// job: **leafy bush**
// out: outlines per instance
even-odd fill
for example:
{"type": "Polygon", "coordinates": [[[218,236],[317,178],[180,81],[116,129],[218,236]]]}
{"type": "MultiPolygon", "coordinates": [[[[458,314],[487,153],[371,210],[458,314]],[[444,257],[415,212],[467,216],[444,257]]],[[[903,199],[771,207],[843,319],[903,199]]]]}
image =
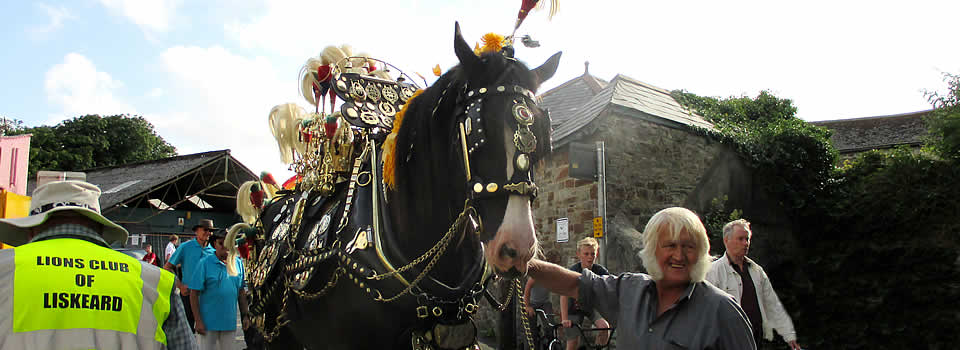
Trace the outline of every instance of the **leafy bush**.
{"type": "MultiPolygon", "coordinates": [[[[829,131],[813,126],[795,118],[791,102],[763,92],[755,98],[739,97],[719,99],[675,91],[674,98],[717,125],[715,130],[697,130],[702,134],[729,145],[744,158],[769,194],[777,198],[790,215],[805,260],[800,261],[800,268],[813,284],[808,288],[785,288],[783,284],[776,290],[794,317],[801,344],[814,349],[853,349],[954,348],[959,338],[956,329],[960,316],[955,303],[960,297],[960,187],[954,183],[960,176],[960,78],[947,74],[948,94],[927,93],[935,108],[927,121],[931,132],[926,147],[933,152],[914,153],[905,148],[890,153],[868,152],[836,168],[836,152],[829,143],[829,131]]],[[[723,223],[733,218],[723,198],[714,200],[704,218],[713,242],[723,223]]]]}

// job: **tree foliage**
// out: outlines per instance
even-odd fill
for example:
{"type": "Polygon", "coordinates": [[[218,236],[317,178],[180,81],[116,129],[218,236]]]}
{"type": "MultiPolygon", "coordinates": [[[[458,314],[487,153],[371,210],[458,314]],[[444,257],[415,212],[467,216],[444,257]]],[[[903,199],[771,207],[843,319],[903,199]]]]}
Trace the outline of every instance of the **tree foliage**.
{"type": "Polygon", "coordinates": [[[13,118],[9,118],[6,116],[0,116],[0,135],[17,134],[25,128],[22,120],[17,119],[13,118]]]}
{"type": "MultiPolygon", "coordinates": [[[[704,133],[730,145],[753,167],[757,178],[762,178],[766,190],[781,201],[792,219],[792,230],[801,244],[800,268],[813,284],[808,290],[778,287],[777,291],[794,318],[801,343],[810,348],[852,349],[955,348],[958,338],[955,328],[960,318],[955,303],[960,297],[960,219],[960,188],[954,182],[960,175],[960,81],[956,75],[947,75],[948,94],[927,94],[935,109],[927,121],[931,132],[926,144],[934,153],[917,153],[904,148],[889,152],[870,151],[839,167],[834,167],[836,153],[828,142],[829,132],[796,119],[790,102],[765,93],[753,99],[742,97],[723,99],[696,96],[682,91],[674,92],[676,99],[715,123],[717,130],[704,133]]],[[[727,218],[729,211],[719,198],[705,216],[709,226],[717,226],[727,218]]],[[[773,277],[778,271],[768,271],[773,277]]]]}
{"type": "Polygon", "coordinates": [[[934,153],[945,159],[960,160],[960,75],[945,73],[944,80],[948,86],[947,93],[942,93],[934,91],[926,93],[928,99],[935,109],[925,120],[931,133],[927,141],[934,153]]]}
{"type": "Polygon", "coordinates": [[[40,126],[16,131],[16,134],[32,134],[31,143],[29,173],[31,177],[41,170],[76,171],[99,167],[119,165],[136,162],[164,158],[176,155],[176,149],[156,133],[152,124],[140,116],[117,115],[102,117],[98,115],[86,115],[65,121],[53,126],[40,126]]]}
{"type": "Polygon", "coordinates": [[[671,94],[678,102],[715,124],[716,130],[699,130],[704,134],[731,146],[740,153],[755,170],[758,179],[769,192],[782,194],[783,206],[799,210],[806,208],[812,194],[818,193],[824,189],[838,155],[829,142],[830,131],[807,123],[795,116],[797,110],[789,99],[781,99],[764,90],[756,98],[734,97],[723,99],[703,97],[684,91],[675,91],[671,94]]]}

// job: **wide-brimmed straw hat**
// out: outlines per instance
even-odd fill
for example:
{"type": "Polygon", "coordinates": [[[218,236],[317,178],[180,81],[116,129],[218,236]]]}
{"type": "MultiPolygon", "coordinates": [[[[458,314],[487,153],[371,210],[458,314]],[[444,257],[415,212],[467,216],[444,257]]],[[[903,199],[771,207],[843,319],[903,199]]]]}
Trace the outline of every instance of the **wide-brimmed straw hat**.
{"type": "Polygon", "coordinates": [[[102,236],[107,243],[126,242],[128,235],[128,231],[101,215],[99,199],[101,192],[97,186],[83,181],[54,181],[35,188],[32,196],[29,216],[21,218],[0,219],[0,241],[15,246],[27,244],[29,229],[45,223],[52,213],[69,211],[83,215],[93,221],[103,225],[102,236]]]}

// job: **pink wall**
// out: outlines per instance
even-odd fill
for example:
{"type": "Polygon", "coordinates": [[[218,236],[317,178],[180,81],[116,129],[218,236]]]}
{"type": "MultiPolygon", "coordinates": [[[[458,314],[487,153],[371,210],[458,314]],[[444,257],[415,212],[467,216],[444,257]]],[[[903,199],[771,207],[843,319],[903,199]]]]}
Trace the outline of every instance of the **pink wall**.
{"type": "Polygon", "coordinates": [[[30,142],[31,134],[26,135],[6,136],[0,136],[0,187],[12,192],[22,195],[26,195],[27,176],[30,142]]]}

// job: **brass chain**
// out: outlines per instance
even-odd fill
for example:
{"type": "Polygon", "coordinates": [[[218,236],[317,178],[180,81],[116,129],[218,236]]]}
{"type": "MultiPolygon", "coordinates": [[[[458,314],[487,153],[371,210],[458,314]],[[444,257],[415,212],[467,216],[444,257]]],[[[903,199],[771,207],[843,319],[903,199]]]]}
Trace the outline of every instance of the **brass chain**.
{"type": "Polygon", "coordinates": [[[381,276],[386,276],[384,278],[400,273],[418,264],[424,260],[429,256],[434,256],[423,270],[405,289],[392,297],[385,299],[381,297],[375,300],[387,303],[396,300],[416,287],[419,282],[432,270],[436,263],[445,251],[454,233],[463,221],[463,219],[468,210],[465,208],[458,217],[442,239],[429,250],[409,264],[389,273],[382,275],[376,275],[371,278],[378,280],[382,278],[375,278],[381,276]]]}
{"type": "Polygon", "coordinates": [[[301,298],[306,299],[315,299],[324,295],[328,293],[338,282],[339,276],[347,272],[344,268],[338,267],[333,273],[330,280],[327,283],[322,289],[314,293],[310,293],[295,289],[291,284],[287,284],[287,288],[292,291],[296,294],[301,298]]]}
{"type": "Polygon", "coordinates": [[[264,339],[266,343],[271,343],[274,338],[279,335],[283,327],[290,323],[290,319],[286,319],[286,312],[287,302],[289,294],[285,294],[283,298],[280,314],[276,317],[276,324],[271,332],[268,333],[261,329],[261,333],[263,333],[264,339]]]}
{"type": "Polygon", "coordinates": [[[503,302],[497,307],[498,311],[502,312],[505,311],[509,304],[511,298],[513,298],[514,294],[516,291],[516,289],[512,287],[508,289],[508,293],[503,302]]]}
{"type": "MultiPolygon", "coordinates": [[[[460,227],[464,220],[466,213],[468,213],[470,208],[465,201],[465,209],[462,211],[443,237],[430,249],[422,255],[410,263],[391,272],[383,274],[377,274],[366,278],[376,280],[382,280],[399,274],[419,264],[441,249],[445,251],[446,246],[455,231],[460,227]]],[[[425,272],[430,270],[429,268],[424,270],[425,272]]],[[[442,250],[439,255],[442,255],[442,250]]]]}
{"type": "Polygon", "coordinates": [[[515,281],[515,288],[512,288],[517,291],[518,296],[521,322],[523,330],[525,334],[525,339],[527,343],[529,349],[534,349],[533,344],[532,334],[528,320],[526,316],[526,302],[522,296],[522,291],[523,287],[521,286],[520,279],[516,277],[515,281]]]}

